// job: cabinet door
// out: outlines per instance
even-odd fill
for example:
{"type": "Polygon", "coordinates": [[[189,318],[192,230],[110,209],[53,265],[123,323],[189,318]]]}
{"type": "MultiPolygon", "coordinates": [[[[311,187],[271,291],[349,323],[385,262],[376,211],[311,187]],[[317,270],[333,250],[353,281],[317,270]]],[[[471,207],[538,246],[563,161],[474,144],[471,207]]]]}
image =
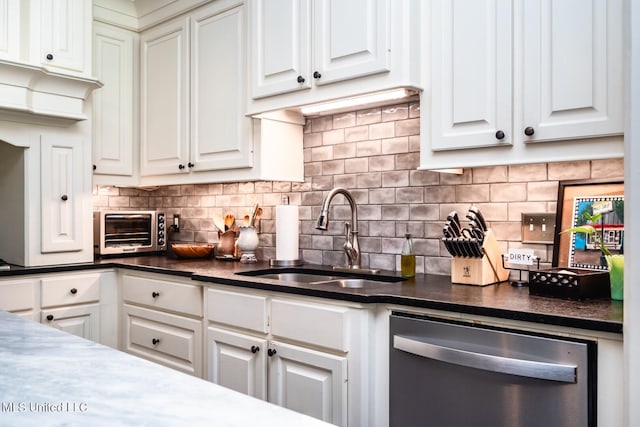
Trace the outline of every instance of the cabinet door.
{"type": "Polygon", "coordinates": [[[78,138],[46,135],[41,138],[41,253],[79,251],[83,249],[83,237],[82,232],[84,219],[82,215],[83,169],[82,140],[78,138]]]}
{"type": "Polygon", "coordinates": [[[20,54],[20,29],[21,21],[20,12],[21,0],[0,0],[0,59],[19,60],[20,54]]]}
{"type": "Polygon", "coordinates": [[[193,171],[228,169],[253,166],[251,119],[245,116],[245,84],[246,68],[245,63],[244,8],[240,6],[220,13],[218,4],[214,3],[209,7],[195,12],[191,17],[191,150],[189,166],[193,171]]]}
{"type": "Polygon", "coordinates": [[[338,425],[347,425],[347,358],[304,348],[276,342],[272,342],[270,348],[275,350],[275,354],[269,358],[269,398],[270,402],[307,415],[338,425]]]}
{"type": "Polygon", "coordinates": [[[314,84],[324,84],[382,72],[389,71],[391,50],[389,33],[391,25],[390,0],[326,0],[314,2],[313,26],[314,30],[313,46],[314,70],[314,84]]]}
{"type": "Polygon", "coordinates": [[[445,150],[487,146],[508,145],[512,143],[511,127],[512,115],[512,39],[511,35],[512,7],[510,0],[459,0],[454,2],[446,0],[433,0],[432,5],[432,48],[431,71],[432,76],[431,139],[431,150],[445,150]]]}
{"type": "Polygon", "coordinates": [[[93,93],[93,162],[96,174],[102,174],[132,176],[133,172],[134,135],[133,118],[134,95],[133,91],[134,65],[135,58],[134,47],[137,37],[133,32],[99,22],[94,22],[94,76],[105,85],[93,93]]]}
{"type": "Polygon", "coordinates": [[[141,145],[141,175],[171,174],[188,171],[187,165],[189,145],[189,85],[188,18],[181,18],[158,26],[142,33],[141,38],[141,94],[140,113],[141,127],[140,131],[141,145]]]}
{"type": "Polygon", "coordinates": [[[528,1],[521,2],[523,9],[521,15],[523,41],[522,45],[523,105],[522,128],[518,129],[525,142],[531,142],[619,134],[623,133],[623,20],[622,16],[623,2],[619,0],[597,1],[565,0],[561,1],[542,0],[528,1]]]}
{"type": "Polygon", "coordinates": [[[72,334],[95,342],[99,342],[99,304],[86,305],[43,310],[41,313],[41,322],[72,334]]]}
{"type": "Polygon", "coordinates": [[[86,46],[90,46],[91,35],[89,29],[91,28],[92,4],[84,0],[32,0],[30,4],[32,17],[30,31],[34,38],[31,54],[35,63],[57,68],[75,73],[89,73],[90,64],[85,63],[90,59],[90,50],[86,46]]]}
{"type": "Polygon", "coordinates": [[[250,336],[213,327],[209,327],[207,333],[207,380],[234,390],[263,400],[267,398],[266,374],[267,340],[250,336]]]}
{"type": "Polygon", "coordinates": [[[311,87],[311,76],[309,71],[310,49],[310,0],[257,0],[250,3],[250,11],[251,55],[252,95],[254,99],[302,89],[311,87]]]}

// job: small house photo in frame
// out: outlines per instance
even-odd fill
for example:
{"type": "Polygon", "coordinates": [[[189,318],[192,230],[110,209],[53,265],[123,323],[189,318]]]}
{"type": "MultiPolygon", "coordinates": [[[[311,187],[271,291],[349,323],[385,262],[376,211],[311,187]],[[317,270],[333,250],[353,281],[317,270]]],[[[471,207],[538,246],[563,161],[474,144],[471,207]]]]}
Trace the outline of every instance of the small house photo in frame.
{"type": "Polygon", "coordinates": [[[601,256],[601,250],[594,242],[593,237],[584,233],[571,233],[559,234],[560,231],[583,225],[591,225],[596,229],[605,245],[614,254],[620,254],[624,252],[624,183],[620,181],[592,180],[560,181],[557,206],[556,226],[557,234],[554,241],[553,265],[557,267],[580,268],[599,270],[607,270],[606,262],[601,256]],[[599,213],[602,215],[597,223],[591,223],[588,217],[599,213]]]}

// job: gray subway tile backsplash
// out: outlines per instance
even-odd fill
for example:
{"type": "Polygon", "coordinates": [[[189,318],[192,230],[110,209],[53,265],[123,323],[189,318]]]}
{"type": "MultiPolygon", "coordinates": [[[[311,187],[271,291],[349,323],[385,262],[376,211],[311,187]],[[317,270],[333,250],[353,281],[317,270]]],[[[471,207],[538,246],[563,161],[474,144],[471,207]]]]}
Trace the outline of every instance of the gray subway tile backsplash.
{"type": "Polygon", "coordinates": [[[257,201],[263,208],[258,256],[264,259],[275,257],[275,206],[280,203],[282,195],[289,196],[291,204],[299,205],[300,231],[299,245],[301,257],[310,264],[345,264],[342,248],[345,221],[350,221],[351,214],[345,199],[338,195],[332,204],[331,223],[327,232],[316,231],[315,222],[325,193],[336,185],[351,189],[358,204],[358,225],[362,255],[362,266],[399,271],[399,256],[403,235],[408,232],[413,233],[417,260],[417,271],[439,274],[451,274],[449,255],[440,240],[443,222],[450,211],[456,209],[463,215],[472,203],[479,207],[497,236],[502,249],[527,247],[533,249],[543,262],[551,262],[552,245],[521,243],[521,213],[526,212],[555,212],[559,180],[595,178],[614,174],[623,177],[623,159],[619,159],[472,168],[459,175],[417,170],[419,162],[419,102],[395,105],[337,114],[308,120],[304,128],[305,181],[301,183],[281,182],[245,182],[165,186],[152,191],[104,186],[95,188],[93,202],[96,209],[160,209],[170,214],[181,214],[181,231],[174,239],[184,241],[217,242],[217,230],[211,219],[230,213],[242,218],[257,201]]]}

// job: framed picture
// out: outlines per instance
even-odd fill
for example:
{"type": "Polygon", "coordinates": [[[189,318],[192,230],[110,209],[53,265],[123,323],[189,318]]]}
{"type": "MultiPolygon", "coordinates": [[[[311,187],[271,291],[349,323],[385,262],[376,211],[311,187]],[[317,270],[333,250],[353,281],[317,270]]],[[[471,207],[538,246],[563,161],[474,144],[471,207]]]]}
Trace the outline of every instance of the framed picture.
{"type": "Polygon", "coordinates": [[[556,267],[567,267],[606,270],[607,266],[601,263],[601,251],[585,233],[572,233],[560,234],[561,231],[577,226],[589,224],[584,214],[602,213],[601,221],[596,224],[592,224],[599,232],[608,249],[613,253],[624,253],[624,182],[620,180],[573,180],[559,182],[556,219],[556,226],[557,234],[555,234],[552,264],[556,267]]]}

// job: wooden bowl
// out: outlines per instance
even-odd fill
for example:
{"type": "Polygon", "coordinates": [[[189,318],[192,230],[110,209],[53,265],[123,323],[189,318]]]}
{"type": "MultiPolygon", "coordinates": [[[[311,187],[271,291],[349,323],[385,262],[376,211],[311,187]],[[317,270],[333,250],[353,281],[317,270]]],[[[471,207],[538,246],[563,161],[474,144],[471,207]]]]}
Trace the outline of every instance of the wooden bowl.
{"type": "Polygon", "coordinates": [[[215,248],[215,244],[205,243],[172,243],[171,248],[177,257],[182,258],[208,258],[212,257],[215,248]]]}

